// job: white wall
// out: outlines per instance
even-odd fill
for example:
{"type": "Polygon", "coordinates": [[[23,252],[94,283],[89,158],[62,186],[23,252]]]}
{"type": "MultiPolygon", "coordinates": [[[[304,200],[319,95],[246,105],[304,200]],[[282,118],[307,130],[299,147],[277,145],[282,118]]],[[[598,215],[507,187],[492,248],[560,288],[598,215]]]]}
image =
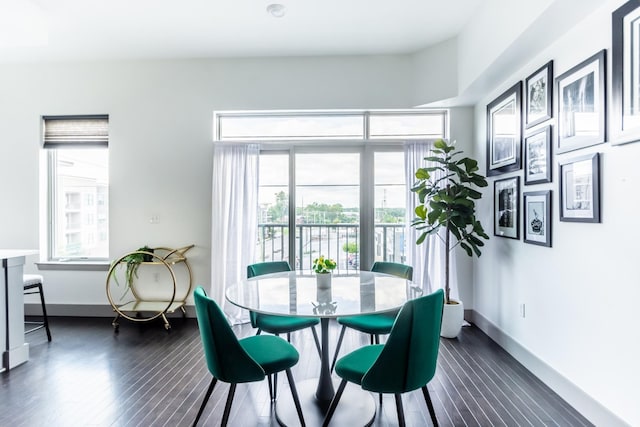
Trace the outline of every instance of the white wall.
{"type": "MultiPolygon", "coordinates": [[[[5,65],[0,68],[0,179],[4,184],[0,208],[0,247],[37,248],[39,243],[38,214],[40,208],[38,195],[41,115],[107,113],[110,117],[110,251],[112,258],[144,245],[177,247],[189,244],[197,245],[188,254],[197,284],[208,284],[210,280],[210,257],[212,150],[212,120],[214,110],[256,109],[407,108],[411,107],[410,56],[382,56],[377,57],[301,58],[125,62],[5,65]],[[150,225],[151,215],[159,216],[159,224],[150,225]]],[[[84,314],[94,314],[92,307],[106,305],[105,272],[40,271],[45,276],[47,300],[54,315],[56,304],[86,305],[84,314]]]]}
{"type": "Polygon", "coordinates": [[[414,89],[414,98],[413,105],[421,105],[453,98],[458,95],[458,83],[457,62],[458,64],[457,49],[458,41],[455,37],[416,53],[412,57],[414,62],[412,69],[414,76],[413,91],[414,89]]]}
{"type": "MultiPolygon", "coordinates": [[[[493,237],[478,261],[474,263],[473,307],[485,329],[542,378],[598,425],[640,425],[638,381],[640,377],[640,336],[637,331],[634,307],[640,299],[640,283],[637,272],[636,245],[640,232],[636,226],[640,202],[635,194],[640,186],[640,169],[636,166],[640,155],[640,143],[618,146],[606,144],[553,156],[553,183],[522,187],[522,191],[553,190],[553,248],[525,244],[522,240],[493,237]],[[601,152],[602,224],[559,222],[557,161],[592,152],[601,152]],[[589,405],[590,397],[621,418],[611,417],[597,405],[589,405]],[[526,318],[519,316],[519,304],[526,304],[526,318]]],[[[475,152],[485,168],[485,123],[486,105],[507,89],[553,58],[557,76],[598,51],[611,46],[611,12],[625,1],[621,0],[601,1],[600,8],[551,44],[528,50],[528,61],[518,64],[517,70],[501,77],[501,83],[485,93],[475,108],[475,152]]],[[[492,228],[492,180],[480,207],[481,221],[492,228]]],[[[522,176],[521,171],[496,177],[522,176]]]]}

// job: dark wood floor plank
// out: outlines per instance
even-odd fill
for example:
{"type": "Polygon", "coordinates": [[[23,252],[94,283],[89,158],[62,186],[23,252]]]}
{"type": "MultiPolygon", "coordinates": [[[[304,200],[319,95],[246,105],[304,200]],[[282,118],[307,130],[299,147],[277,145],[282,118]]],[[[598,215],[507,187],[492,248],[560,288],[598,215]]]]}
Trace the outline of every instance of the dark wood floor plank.
{"type": "MultiPolygon", "coordinates": [[[[120,334],[114,334],[110,319],[51,318],[55,341],[48,343],[44,334],[28,334],[31,357],[28,363],[0,375],[0,425],[32,427],[41,425],[66,427],[105,426],[167,427],[191,425],[211,379],[202,351],[197,324],[194,319],[172,319],[172,331],[167,333],[160,322],[140,324],[121,321],[120,334]]],[[[591,426],[589,422],[490,339],[475,327],[466,327],[456,340],[442,339],[437,371],[428,388],[441,426],[591,426]]],[[[238,385],[231,413],[230,426],[276,426],[274,409],[269,400],[267,381],[238,385]]],[[[311,332],[305,330],[292,334],[292,344],[298,348],[301,357],[293,372],[296,381],[317,377],[320,363],[311,332]]],[[[404,414],[409,426],[429,426],[432,422],[420,390],[403,395],[404,414]]],[[[203,414],[199,426],[219,425],[229,389],[228,384],[218,383],[203,414]]],[[[378,408],[373,427],[397,426],[397,415],[394,397],[388,394],[378,408]]],[[[342,355],[369,342],[367,335],[348,330],[343,343],[342,355]]],[[[292,399],[286,377],[283,373],[279,376],[278,399],[292,399]]],[[[330,329],[331,356],[339,333],[339,326],[332,322],[330,329]]],[[[240,337],[256,333],[247,324],[233,327],[240,337]]]]}

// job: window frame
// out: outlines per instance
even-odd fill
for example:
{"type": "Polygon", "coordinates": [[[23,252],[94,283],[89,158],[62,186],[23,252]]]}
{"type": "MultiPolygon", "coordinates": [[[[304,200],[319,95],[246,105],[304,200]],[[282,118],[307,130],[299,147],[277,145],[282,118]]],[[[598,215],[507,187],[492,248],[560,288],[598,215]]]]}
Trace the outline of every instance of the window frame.
{"type": "MultiPolygon", "coordinates": [[[[57,217],[58,200],[56,196],[60,190],[60,185],[58,177],[57,160],[60,151],[72,149],[101,150],[106,150],[108,169],[108,135],[100,134],[99,140],[78,138],[70,142],[56,143],[49,143],[45,141],[46,125],[46,120],[67,120],[71,121],[78,120],[106,119],[107,127],[109,123],[109,116],[105,114],[91,114],[93,115],[41,116],[41,127],[43,166],[46,170],[42,187],[46,193],[42,199],[47,201],[43,209],[43,216],[46,222],[42,227],[45,231],[42,235],[41,246],[47,248],[38,265],[39,269],[54,269],[103,270],[109,265],[109,255],[108,250],[105,257],[91,256],[59,256],[55,254],[56,232],[57,225],[61,219],[57,217]]],[[[107,241],[109,237],[109,220],[107,215],[107,241]]],[[[99,221],[95,215],[94,220],[94,226],[98,226],[99,221]]],[[[107,207],[108,205],[109,177],[107,183],[107,207]]],[[[96,230],[94,239],[98,239],[100,230],[96,230]]],[[[96,194],[93,201],[94,206],[98,206],[96,194]]],[[[85,221],[81,215],[80,220],[81,224],[85,221]]],[[[84,202],[81,195],[81,204],[84,202]]]]}
{"type": "Polygon", "coordinates": [[[442,138],[448,138],[450,113],[448,109],[438,109],[416,108],[414,109],[347,110],[257,110],[235,111],[214,111],[213,130],[214,141],[232,143],[258,142],[264,144],[270,143],[283,144],[304,142],[308,144],[337,144],[341,145],[362,142],[369,144],[380,143],[393,143],[398,141],[417,140],[429,140],[437,138],[423,135],[409,136],[397,136],[386,138],[370,136],[370,123],[371,117],[401,115],[417,115],[430,116],[437,115],[442,117],[442,138]],[[321,117],[358,116],[362,117],[362,137],[346,138],[320,137],[300,138],[271,136],[263,138],[256,136],[244,138],[232,138],[226,139],[222,137],[223,124],[224,118],[260,117],[285,118],[308,117],[310,116],[321,117]]]}
{"type": "MultiPolygon", "coordinates": [[[[326,152],[328,148],[336,153],[356,151],[360,153],[360,225],[360,243],[359,254],[361,266],[371,266],[375,258],[375,152],[403,151],[403,146],[406,141],[419,141],[432,142],[438,137],[449,139],[450,110],[446,109],[387,109],[383,110],[302,110],[286,111],[282,110],[266,111],[224,111],[214,112],[214,125],[213,129],[214,143],[226,144],[249,143],[257,143],[261,146],[260,153],[289,153],[289,230],[296,230],[295,215],[296,188],[295,175],[295,154],[300,153],[326,152]],[[320,138],[298,139],[287,138],[283,139],[273,138],[221,139],[222,120],[228,117],[248,117],[255,116],[289,117],[314,115],[331,116],[343,115],[351,116],[359,114],[363,116],[363,138],[343,139],[320,138]],[[369,125],[371,116],[394,115],[440,115],[442,119],[442,135],[430,137],[420,136],[413,137],[409,136],[386,138],[370,138],[369,125]]],[[[296,259],[296,233],[289,232],[289,260],[296,259]]],[[[405,183],[408,189],[412,183],[405,183]]],[[[296,268],[294,263],[291,268],[296,268]]]]}

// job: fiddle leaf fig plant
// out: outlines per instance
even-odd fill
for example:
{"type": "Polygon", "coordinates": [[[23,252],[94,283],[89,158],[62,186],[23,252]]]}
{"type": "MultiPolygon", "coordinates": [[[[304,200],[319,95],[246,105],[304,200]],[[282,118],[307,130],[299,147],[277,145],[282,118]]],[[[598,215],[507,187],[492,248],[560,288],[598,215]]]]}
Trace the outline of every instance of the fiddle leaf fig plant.
{"type": "Polygon", "coordinates": [[[415,243],[422,244],[428,235],[437,234],[439,230],[444,229],[444,241],[446,249],[445,266],[445,302],[450,305],[450,258],[454,248],[460,246],[470,257],[481,256],[481,247],[485,245],[482,239],[489,239],[475,213],[475,201],[482,197],[482,193],[474,189],[488,186],[485,176],[476,173],[479,169],[476,160],[463,156],[463,151],[455,151],[455,146],[442,139],[434,141],[434,147],[431,151],[432,155],[423,159],[432,165],[418,169],[415,173],[416,181],[411,191],[418,194],[419,203],[415,209],[416,218],[411,225],[422,232],[415,243]]]}

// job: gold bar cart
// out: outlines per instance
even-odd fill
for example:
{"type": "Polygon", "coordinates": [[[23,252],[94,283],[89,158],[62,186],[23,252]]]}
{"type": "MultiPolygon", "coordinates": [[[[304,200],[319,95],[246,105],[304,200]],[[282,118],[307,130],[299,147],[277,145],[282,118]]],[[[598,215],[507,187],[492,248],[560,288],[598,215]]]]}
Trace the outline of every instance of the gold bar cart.
{"type": "Polygon", "coordinates": [[[164,322],[164,328],[168,331],[172,328],[165,314],[181,310],[182,314],[186,317],[185,305],[192,288],[192,271],[185,253],[195,245],[190,245],[175,249],[164,247],[150,248],[126,253],[112,263],[106,279],[106,289],[107,297],[116,314],[112,324],[115,332],[119,332],[119,321],[120,317],[136,322],[145,322],[161,317],[164,322]],[[125,283],[121,283],[117,276],[124,266],[125,270],[125,283]],[[159,280],[160,273],[157,269],[163,267],[166,279],[162,285],[159,280]],[[183,266],[183,274],[179,279],[175,270],[179,266],[183,266]],[[139,267],[148,270],[145,277],[141,277],[139,267]]]}

